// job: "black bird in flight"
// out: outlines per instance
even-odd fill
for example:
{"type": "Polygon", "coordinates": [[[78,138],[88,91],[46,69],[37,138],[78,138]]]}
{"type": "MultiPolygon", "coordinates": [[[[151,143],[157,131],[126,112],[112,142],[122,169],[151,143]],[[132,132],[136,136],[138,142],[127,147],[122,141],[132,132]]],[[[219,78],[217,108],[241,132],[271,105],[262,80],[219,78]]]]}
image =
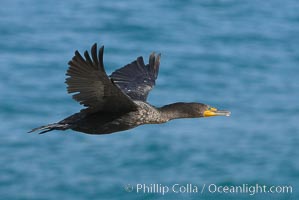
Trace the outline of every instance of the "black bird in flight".
{"type": "Polygon", "coordinates": [[[130,129],[143,124],[157,124],[164,123],[170,120],[180,118],[195,118],[217,116],[230,116],[230,111],[221,111],[208,105],[200,103],[186,103],[180,102],[167,105],[159,108],[151,105],[146,101],[149,93],[154,86],[158,75],[160,62],[160,54],[156,55],[153,52],[149,57],[149,63],[145,65],[142,57],[138,57],[135,61],[117,70],[109,76],[105,72],[103,60],[104,45],[97,51],[97,44],[94,44],[91,49],[91,58],[87,51],[84,52],[84,59],[77,50],[75,55],[69,63],[69,67],[66,74],[67,76],[66,81],[68,93],[73,93],[73,98],[86,107],[78,112],[56,123],[50,124],[33,129],[29,132],[40,131],[40,134],[55,130],[65,130],[70,129],[89,134],[107,134],[130,129]]]}

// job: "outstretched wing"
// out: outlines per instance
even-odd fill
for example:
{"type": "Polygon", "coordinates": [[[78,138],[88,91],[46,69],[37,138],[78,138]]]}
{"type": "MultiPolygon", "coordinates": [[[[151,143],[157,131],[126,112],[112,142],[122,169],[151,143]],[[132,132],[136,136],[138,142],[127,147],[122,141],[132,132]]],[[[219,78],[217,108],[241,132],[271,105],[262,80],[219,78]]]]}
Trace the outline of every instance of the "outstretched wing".
{"type": "Polygon", "coordinates": [[[100,49],[97,57],[97,44],[94,44],[91,49],[91,54],[92,58],[90,58],[89,54],[86,50],[84,54],[85,60],[77,50],[75,53],[75,55],[69,63],[69,67],[67,71],[66,75],[69,76],[66,80],[67,88],[68,93],[74,93],[73,98],[81,104],[87,107],[86,111],[97,112],[95,111],[116,112],[126,112],[138,109],[137,108],[136,104],[125,94],[116,86],[110,80],[105,71],[103,63],[103,57],[104,45],[100,49]]]}
{"type": "Polygon", "coordinates": [[[135,61],[119,69],[112,73],[110,77],[112,80],[120,89],[134,100],[146,101],[148,95],[150,91],[155,85],[155,81],[158,75],[160,62],[160,54],[156,55],[152,53],[149,58],[149,64],[145,65],[142,57],[138,57],[135,61]]]}

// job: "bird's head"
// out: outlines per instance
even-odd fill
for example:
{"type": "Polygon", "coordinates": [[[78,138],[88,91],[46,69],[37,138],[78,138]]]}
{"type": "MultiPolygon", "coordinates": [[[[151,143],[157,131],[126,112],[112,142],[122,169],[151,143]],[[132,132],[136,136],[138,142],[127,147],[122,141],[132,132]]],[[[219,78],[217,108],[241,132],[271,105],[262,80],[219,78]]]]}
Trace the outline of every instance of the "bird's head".
{"type": "Polygon", "coordinates": [[[211,117],[214,116],[230,116],[231,112],[217,109],[208,105],[200,103],[187,103],[180,102],[172,104],[171,104],[164,106],[159,109],[164,113],[165,113],[168,119],[187,118],[211,117]]]}

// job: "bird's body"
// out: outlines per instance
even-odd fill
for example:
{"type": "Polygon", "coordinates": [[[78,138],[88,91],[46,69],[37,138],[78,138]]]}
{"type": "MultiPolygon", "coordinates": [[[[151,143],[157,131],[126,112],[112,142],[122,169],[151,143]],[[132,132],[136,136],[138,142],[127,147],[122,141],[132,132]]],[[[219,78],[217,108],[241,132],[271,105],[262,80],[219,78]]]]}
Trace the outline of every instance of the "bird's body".
{"type": "Polygon", "coordinates": [[[87,114],[83,112],[77,113],[65,119],[60,122],[62,124],[69,124],[69,128],[73,129],[73,130],[90,134],[106,134],[121,131],[127,130],[143,124],[156,124],[166,122],[166,119],[163,119],[163,116],[161,116],[161,112],[147,103],[140,101],[134,101],[138,106],[137,110],[125,113],[112,112],[98,112],[90,114],[87,114]]]}
{"type": "Polygon", "coordinates": [[[220,111],[207,105],[199,103],[176,103],[167,105],[160,108],[155,107],[146,102],[149,91],[154,87],[158,74],[160,62],[160,55],[151,54],[149,60],[149,64],[145,65],[142,57],[138,57],[135,61],[115,71],[108,77],[105,71],[103,63],[103,46],[97,56],[97,48],[95,43],[91,50],[92,59],[86,50],[84,54],[85,60],[76,50],[74,58],[69,62],[70,67],[67,72],[68,77],[66,80],[68,87],[67,89],[69,93],[74,93],[73,98],[82,104],[87,107],[57,123],[47,125],[36,128],[31,131],[41,131],[43,133],[54,130],[65,130],[70,129],[89,134],[107,134],[115,132],[127,130],[143,124],[157,124],[164,123],[170,120],[180,118],[190,118],[223,115],[227,116],[231,113],[227,111],[220,111]]]}

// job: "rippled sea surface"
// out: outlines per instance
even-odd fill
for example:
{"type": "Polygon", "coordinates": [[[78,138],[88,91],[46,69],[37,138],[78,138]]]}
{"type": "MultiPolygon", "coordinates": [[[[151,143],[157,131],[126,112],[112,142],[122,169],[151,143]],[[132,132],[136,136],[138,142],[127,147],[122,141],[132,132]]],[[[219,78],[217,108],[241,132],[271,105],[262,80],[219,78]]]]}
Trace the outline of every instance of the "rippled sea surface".
{"type": "Polygon", "coordinates": [[[299,80],[299,2],[294,0],[252,1],[225,0],[121,1],[96,0],[84,1],[73,1],[3,0],[0,9],[0,156],[0,199],[34,199],[225,199],[299,199],[299,80]],[[105,45],[104,61],[108,74],[142,55],[146,61],[151,51],[162,52],[160,73],[155,89],[150,93],[149,102],[157,106],[179,101],[190,102],[201,102],[220,108],[232,111],[231,117],[175,120],[163,125],[147,125],[116,134],[93,136],[71,131],[60,132],[56,131],[41,135],[25,133],[34,127],[58,121],[80,110],[81,106],[66,93],[64,81],[68,62],[77,49],[82,52],[90,47],[94,42],[105,45]],[[262,193],[213,191],[213,184],[219,186],[256,186],[256,184],[270,186],[292,186],[292,192],[262,193]],[[186,188],[189,183],[199,191],[171,191],[175,183],[186,188]],[[148,188],[137,190],[137,184],[145,184],[148,188]],[[160,190],[168,186],[169,192],[163,195],[160,190]],[[156,185],[159,190],[154,191],[156,185]]]}

